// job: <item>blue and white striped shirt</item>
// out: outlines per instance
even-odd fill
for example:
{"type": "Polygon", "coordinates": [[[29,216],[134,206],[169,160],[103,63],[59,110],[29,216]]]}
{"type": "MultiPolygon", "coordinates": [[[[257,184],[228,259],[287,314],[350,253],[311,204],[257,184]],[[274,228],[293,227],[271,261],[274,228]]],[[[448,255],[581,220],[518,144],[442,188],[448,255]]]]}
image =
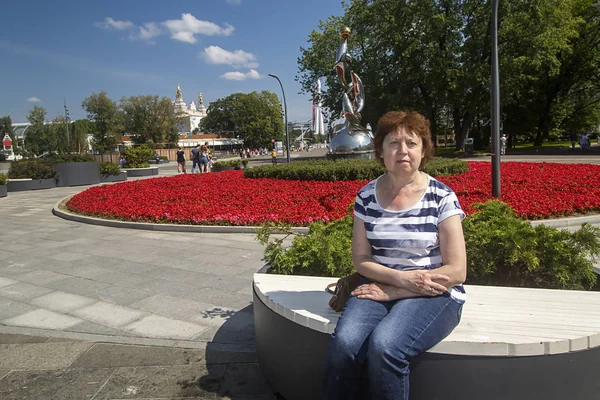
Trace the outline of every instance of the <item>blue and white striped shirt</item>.
{"type": "MultiPolygon", "coordinates": [[[[438,224],[447,218],[456,215],[460,215],[462,220],[465,215],[454,192],[444,184],[427,175],[428,181],[427,187],[421,199],[410,208],[398,211],[384,209],[377,200],[376,185],[380,177],[370,182],[358,191],[354,208],[354,215],[364,221],[368,241],[371,246],[373,259],[382,265],[399,270],[435,269],[443,265],[439,244],[438,224]]],[[[450,296],[459,303],[463,303],[467,297],[463,285],[457,285],[449,290],[450,296]]]]}

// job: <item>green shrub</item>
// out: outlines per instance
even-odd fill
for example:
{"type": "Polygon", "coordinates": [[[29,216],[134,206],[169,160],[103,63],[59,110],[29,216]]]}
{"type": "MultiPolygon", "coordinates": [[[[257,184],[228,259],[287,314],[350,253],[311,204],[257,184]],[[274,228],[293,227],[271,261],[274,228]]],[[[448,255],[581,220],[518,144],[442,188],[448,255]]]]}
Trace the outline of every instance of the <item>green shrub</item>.
{"type": "Polygon", "coordinates": [[[1,173],[0,174],[0,185],[6,185],[7,183],[7,178],[5,174],[1,173]]]}
{"type": "Polygon", "coordinates": [[[116,175],[120,174],[121,170],[119,165],[108,162],[104,162],[100,164],[100,173],[103,175],[116,175]]]}
{"type": "Polygon", "coordinates": [[[509,206],[499,201],[490,201],[475,206],[480,211],[465,219],[463,226],[467,245],[468,271],[468,282],[475,284],[572,289],[591,288],[596,281],[596,275],[593,271],[593,264],[590,258],[600,255],[600,229],[585,223],[580,230],[572,233],[543,225],[532,226],[529,222],[519,219],[509,206]]]}
{"type": "Polygon", "coordinates": [[[25,160],[21,161],[12,162],[9,170],[8,177],[14,179],[44,179],[55,178],[59,175],[53,166],[39,161],[25,160]]]}
{"type": "Polygon", "coordinates": [[[308,234],[296,234],[290,247],[285,247],[284,242],[287,237],[270,240],[270,235],[281,229],[286,230],[286,227],[278,226],[274,224],[267,224],[260,229],[257,237],[260,243],[266,246],[264,254],[264,260],[271,265],[270,273],[289,275],[299,275],[341,277],[354,272],[351,250],[353,216],[347,216],[327,224],[317,222],[310,224],[308,234]]]}
{"type": "Polygon", "coordinates": [[[230,160],[228,161],[222,161],[214,162],[213,164],[213,168],[220,168],[241,167],[242,163],[242,160],[230,160]]]}
{"type": "Polygon", "coordinates": [[[159,156],[159,160],[162,161],[168,161],[168,157],[166,156],[159,156]]]}
{"type": "MultiPolygon", "coordinates": [[[[244,170],[244,177],[253,178],[270,178],[294,180],[338,181],[343,180],[372,180],[386,172],[385,168],[373,160],[361,159],[350,159],[328,160],[316,160],[302,161],[279,165],[267,165],[244,170]]],[[[468,167],[465,161],[457,159],[433,159],[420,169],[432,176],[461,174],[468,171],[468,167]]]]}
{"type": "Polygon", "coordinates": [[[142,145],[138,146],[130,147],[124,150],[121,154],[125,161],[125,167],[130,168],[144,168],[149,167],[148,159],[149,160],[154,158],[154,150],[146,145],[142,145]]]}
{"type": "MultiPolygon", "coordinates": [[[[518,219],[510,207],[499,201],[491,201],[478,207],[480,211],[466,218],[463,224],[465,235],[468,265],[467,284],[544,288],[577,289],[592,289],[597,280],[591,259],[600,255],[600,229],[585,223],[580,230],[572,233],[543,225],[533,226],[528,222],[518,219]]],[[[351,256],[352,217],[348,216],[328,224],[317,222],[310,225],[308,234],[296,234],[290,245],[286,246],[287,237],[271,239],[271,235],[279,231],[289,231],[289,227],[266,223],[258,232],[257,239],[265,246],[264,259],[271,267],[269,273],[284,274],[341,277],[354,272],[351,256]]]]}
{"type": "Polygon", "coordinates": [[[47,164],[65,163],[84,162],[92,162],[96,161],[93,155],[89,154],[56,154],[51,156],[37,159],[40,162],[47,164]]]}

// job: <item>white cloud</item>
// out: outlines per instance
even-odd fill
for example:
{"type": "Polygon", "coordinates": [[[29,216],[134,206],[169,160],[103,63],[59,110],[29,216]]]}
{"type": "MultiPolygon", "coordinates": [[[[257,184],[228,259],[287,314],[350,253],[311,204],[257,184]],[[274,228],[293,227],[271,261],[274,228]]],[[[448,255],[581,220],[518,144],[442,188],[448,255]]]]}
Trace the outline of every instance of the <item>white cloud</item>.
{"type": "Polygon", "coordinates": [[[241,0],[227,0],[227,2],[228,4],[239,5],[241,4],[241,0]]]}
{"type": "Polygon", "coordinates": [[[224,64],[231,65],[235,67],[256,68],[260,65],[256,61],[256,57],[251,53],[246,52],[242,50],[236,50],[232,52],[223,49],[217,46],[210,46],[205,48],[201,56],[208,64],[224,64]]]}
{"type": "Polygon", "coordinates": [[[135,40],[139,39],[147,41],[150,43],[154,43],[151,39],[162,34],[164,32],[157,23],[145,23],[138,28],[138,32],[135,34],[131,34],[129,37],[130,40],[135,40]]]}
{"type": "Polygon", "coordinates": [[[125,30],[130,29],[136,26],[130,21],[121,21],[115,20],[110,17],[106,17],[103,22],[98,22],[94,23],[94,26],[110,30],[125,30]]]}
{"type": "Polygon", "coordinates": [[[196,39],[194,35],[199,34],[209,36],[230,36],[235,29],[232,25],[226,24],[222,27],[212,22],[199,20],[196,17],[189,13],[183,13],[180,20],[168,20],[162,23],[169,31],[172,39],[188,43],[195,43],[196,39]]]}
{"type": "Polygon", "coordinates": [[[256,70],[252,69],[247,73],[243,73],[238,71],[232,72],[228,72],[220,76],[223,79],[240,81],[248,79],[261,79],[262,77],[256,70]]]}
{"type": "Polygon", "coordinates": [[[27,101],[33,103],[37,103],[41,101],[39,98],[35,97],[31,97],[27,98],[27,101]]]}

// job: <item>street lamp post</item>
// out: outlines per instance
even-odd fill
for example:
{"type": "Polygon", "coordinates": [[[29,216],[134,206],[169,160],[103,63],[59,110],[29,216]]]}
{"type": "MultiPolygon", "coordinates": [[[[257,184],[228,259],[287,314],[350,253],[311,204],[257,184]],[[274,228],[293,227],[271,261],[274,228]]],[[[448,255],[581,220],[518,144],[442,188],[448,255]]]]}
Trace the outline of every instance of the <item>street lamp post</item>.
{"type": "Polygon", "coordinates": [[[290,152],[289,147],[290,149],[289,136],[288,124],[287,113],[287,107],[285,93],[283,87],[283,86],[280,80],[277,76],[272,74],[267,74],[271,77],[276,78],[279,83],[283,94],[285,121],[286,146],[287,162],[289,165],[290,161],[290,152]]]}
{"type": "Polygon", "coordinates": [[[68,125],[70,117],[69,116],[69,112],[66,105],[66,99],[64,99],[65,120],[66,133],[68,148],[68,153],[71,153],[70,141],[68,125]]]}
{"type": "Polygon", "coordinates": [[[498,0],[492,0],[492,20],[491,29],[492,49],[491,84],[491,123],[492,145],[492,196],[498,199],[501,195],[500,170],[500,91],[499,72],[498,49],[498,0]]]}

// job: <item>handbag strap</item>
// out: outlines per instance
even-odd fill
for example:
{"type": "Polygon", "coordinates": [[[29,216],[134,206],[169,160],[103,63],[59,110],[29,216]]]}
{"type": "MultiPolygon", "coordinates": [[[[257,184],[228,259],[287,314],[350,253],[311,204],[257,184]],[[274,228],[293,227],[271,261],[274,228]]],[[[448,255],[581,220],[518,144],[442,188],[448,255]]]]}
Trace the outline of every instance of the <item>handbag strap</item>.
{"type": "Polygon", "coordinates": [[[326,290],[329,293],[333,295],[335,295],[335,292],[331,289],[334,288],[337,286],[337,282],[335,283],[331,283],[327,285],[326,290]]]}

